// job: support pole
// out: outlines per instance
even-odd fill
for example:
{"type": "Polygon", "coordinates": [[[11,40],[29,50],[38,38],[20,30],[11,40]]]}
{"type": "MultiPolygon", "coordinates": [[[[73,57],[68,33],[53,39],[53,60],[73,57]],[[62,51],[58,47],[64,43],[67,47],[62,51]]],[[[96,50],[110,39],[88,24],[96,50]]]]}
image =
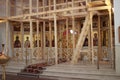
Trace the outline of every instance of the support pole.
{"type": "Polygon", "coordinates": [[[75,18],[76,17],[72,16],[72,24],[73,36],[73,51],[75,47],[75,18]]]}
{"type": "MultiPolygon", "coordinates": [[[[37,56],[36,54],[37,57],[35,58],[39,59],[40,58],[40,54],[39,56],[40,52],[38,52],[39,48],[40,44],[39,46],[40,42],[39,39],[40,41],[39,36],[39,21],[37,20],[36,24],[37,24],[36,28],[37,26],[37,39],[36,37],[37,41],[36,39],[37,43],[37,48],[36,46],[37,50],[37,56]]],[[[35,43],[36,45],[36,42],[35,43]]]]}
{"type": "MultiPolygon", "coordinates": [[[[37,48],[39,48],[39,23],[38,19],[36,23],[37,25],[37,48]]],[[[37,0],[37,14],[39,11],[39,0],[37,0]]],[[[38,15],[37,16],[38,18],[38,15]]]]}
{"type": "Polygon", "coordinates": [[[38,44],[40,43],[39,40],[39,21],[37,21],[37,49],[38,49],[40,45],[38,44]]]}
{"type": "Polygon", "coordinates": [[[54,14],[54,28],[55,32],[54,30],[55,40],[55,64],[58,64],[58,52],[57,48],[58,50],[57,45],[57,23],[56,14],[54,14]]]}
{"type": "MultiPolygon", "coordinates": [[[[36,28],[37,27],[37,57],[35,58],[40,59],[40,52],[38,52],[38,51],[40,48],[39,49],[40,44],[39,33],[39,22],[37,19],[36,25],[37,24],[36,28]]],[[[37,0],[37,13],[39,13],[39,0],[37,0]]],[[[38,18],[38,15],[37,16],[38,18]]],[[[35,43],[36,45],[36,42],[35,43]]]]}
{"type": "MultiPolygon", "coordinates": [[[[52,47],[52,42],[51,44],[52,40],[52,29],[51,22],[49,22],[49,34],[50,38],[49,36],[50,42],[50,50],[52,47]]],[[[49,12],[51,9],[51,0],[49,0],[49,12]]],[[[50,17],[50,13],[49,16],[50,17]]],[[[50,18],[48,19],[50,20],[50,18]]]]}
{"type": "MultiPolygon", "coordinates": [[[[75,51],[74,51],[76,47],[74,46],[76,46],[75,41],[75,18],[73,14],[75,13],[72,11],[72,24],[73,36],[72,35],[73,39],[72,38],[73,42],[72,40],[73,46],[73,55],[75,51]]],[[[74,0],[72,0],[72,8],[74,8],[74,0]]]]}
{"type": "MultiPolygon", "coordinates": [[[[43,21],[43,29],[42,27],[43,31],[42,34],[43,32],[42,43],[42,59],[45,59],[45,42],[46,44],[45,37],[45,21],[43,21]]],[[[45,1],[44,3],[45,0],[42,0],[43,8],[43,13],[45,10],[45,3],[44,5],[45,1]]],[[[43,16],[45,16],[44,14],[43,16]]]]}
{"type": "Polygon", "coordinates": [[[98,47],[97,60],[97,69],[101,68],[100,67],[100,63],[99,65],[100,59],[101,47],[101,40],[100,27],[100,15],[98,15],[98,47]]]}
{"type": "Polygon", "coordinates": [[[43,44],[43,48],[42,51],[43,49],[42,54],[44,60],[45,58],[45,48],[46,50],[45,45],[46,44],[45,37],[45,21],[43,21],[43,38],[42,36],[43,40],[42,38],[43,42],[42,40],[43,44]]]}
{"type": "MultiPolygon", "coordinates": [[[[91,58],[91,27],[90,25],[88,32],[88,53],[89,57],[88,57],[90,62],[91,58]]],[[[92,23],[92,20],[91,21],[92,23]]]]}
{"type": "MultiPolygon", "coordinates": [[[[23,61],[24,59],[24,55],[23,54],[25,53],[24,50],[24,25],[22,21],[19,23],[21,24],[20,26],[21,28],[20,29],[21,33],[20,31],[21,37],[21,49],[22,53],[23,53],[21,56],[23,61]]],[[[23,12],[23,7],[24,7],[23,4],[23,0],[21,0],[22,6],[21,10],[22,9],[23,12]]],[[[22,12],[23,16],[25,14],[22,12]]]]}
{"type": "Polygon", "coordinates": [[[51,44],[52,40],[52,31],[51,27],[52,29],[51,22],[49,22],[49,32],[50,44],[50,48],[52,48],[52,42],[51,44]]]}
{"type": "Polygon", "coordinates": [[[90,31],[91,35],[91,39],[90,42],[91,40],[91,44],[90,47],[91,45],[91,50],[92,60],[92,64],[94,64],[94,55],[93,48],[94,50],[93,43],[93,18],[92,20],[93,16],[93,12],[90,12],[90,15],[91,25],[90,29],[91,33],[90,31]]]}
{"type": "Polygon", "coordinates": [[[112,22],[112,16],[111,9],[109,9],[109,25],[110,37],[110,49],[111,61],[111,65],[114,70],[115,68],[115,54],[113,52],[113,35],[112,22]]]}
{"type": "Polygon", "coordinates": [[[67,59],[69,62],[68,58],[69,60],[69,54],[71,53],[68,53],[68,48],[69,48],[68,44],[69,42],[68,37],[69,35],[68,30],[69,32],[68,23],[68,17],[66,20],[66,29],[67,33],[66,31],[67,35],[66,33],[67,45],[67,59]]]}
{"type": "MultiPolygon", "coordinates": [[[[30,56],[31,63],[32,63],[33,51],[33,29],[32,25],[33,27],[32,20],[30,20],[30,47],[31,51],[30,56]]],[[[28,54],[29,54],[29,53],[28,52],[28,54]]]]}
{"type": "MultiPolygon", "coordinates": [[[[23,54],[24,52],[24,33],[23,22],[19,23],[21,24],[21,29],[20,27],[21,31],[20,29],[21,33],[21,50],[23,54]]],[[[21,56],[22,61],[24,56],[22,53],[21,56]]]]}
{"type": "Polygon", "coordinates": [[[63,25],[59,24],[60,34],[60,58],[62,58],[63,57],[62,52],[63,51],[62,46],[62,35],[63,37],[62,32],[62,26],[63,25]]]}
{"type": "Polygon", "coordinates": [[[37,26],[37,39],[36,37],[37,41],[37,48],[39,48],[39,21],[36,22],[37,26]]]}
{"type": "MultiPolygon", "coordinates": [[[[57,41],[57,20],[56,13],[54,13],[54,29],[55,41],[55,64],[58,64],[58,54],[57,41]]],[[[56,0],[54,0],[54,11],[56,11],[56,0]]]]}
{"type": "MultiPolygon", "coordinates": [[[[29,16],[30,28],[30,50],[31,48],[30,59],[32,61],[30,61],[32,64],[33,51],[33,26],[31,18],[31,16],[29,16]]],[[[32,14],[32,0],[28,0],[31,2],[29,2],[29,6],[30,14],[32,14]]]]}
{"type": "Polygon", "coordinates": [[[57,48],[58,50],[57,45],[57,23],[56,14],[54,12],[54,29],[55,41],[55,64],[58,64],[58,51],[57,48]]]}
{"type": "Polygon", "coordinates": [[[9,22],[7,20],[6,25],[6,43],[5,47],[6,45],[5,50],[5,54],[9,55],[8,52],[8,45],[9,43],[8,40],[9,42],[8,38],[9,34],[8,36],[9,32],[9,28],[8,30],[9,26],[9,22]]]}
{"type": "MultiPolygon", "coordinates": [[[[73,36],[73,50],[76,50],[75,49],[75,18],[73,14],[75,13],[72,11],[72,24],[73,36]]],[[[72,8],[74,8],[74,0],[72,0],[72,8]]],[[[75,51],[73,51],[73,52],[74,52],[75,51]]]]}
{"type": "MultiPolygon", "coordinates": [[[[9,26],[9,21],[7,19],[6,24],[6,43],[5,47],[6,45],[5,49],[5,53],[8,55],[9,55],[8,52],[8,46],[9,42],[8,41],[10,40],[8,40],[9,28],[8,30],[9,26]]],[[[9,14],[8,10],[9,12],[8,6],[9,8],[8,4],[9,2],[10,1],[6,0],[6,17],[8,17],[8,12],[9,14]]]]}
{"type": "MultiPolygon", "coordinates": [[[[52,30],[51,27],[52,29],[51,23],[50,21],[49,23],[49,47],[51,51],[52,47],[52,30]]],[[[51,9],[51,0],[49,0],[49,12],[51,9]]],[[[50,60],[49,56],[52,54],[49,52],[48,53],[48,60],[47,60],[49,64],[49,58],[50,60]]],[[[49,13],[49,18],[51,16],[49,13]]],[[[50,20],[50,18],[48,19],[50,20]]]]}

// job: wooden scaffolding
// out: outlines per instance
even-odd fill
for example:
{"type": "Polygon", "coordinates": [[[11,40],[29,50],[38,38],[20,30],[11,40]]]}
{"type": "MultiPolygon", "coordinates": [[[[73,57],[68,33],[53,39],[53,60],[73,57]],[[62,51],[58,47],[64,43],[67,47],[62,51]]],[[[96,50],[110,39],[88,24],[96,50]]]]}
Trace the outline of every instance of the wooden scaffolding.
{"type": "MultiPolygon", "coordinates": [[[[17,26],[19,23],[20,28],[21,42],[22,46],[21,47],[21,53],[25,53],[24,40],[24,36],[26,33],[24,29],[24,26],[29,26],[29,33],[25,36],[30,35],[30,59],[32,60],[35,52],[39,57],[42,56],[42,59],[46,59],[49,61],[50,56],[53,55],[55,63],[56,64],[58,64],[60,56],[61,57],[63,56],[61,55],[63,52],[68,61],[70,61],[70,59],[73,64],[77,63],[81,53],[84,50],[82,50],[84,42],[85,42],[86,36],[88,36],[88,47],[89,47],[87,51],[88,52],[91,54],[92,59],[92,63],[94,63],[93,36],[93,16],[96,15],[99,17],[97,19],[98,23],[98,50],[97,59],[98,69],[99,67],[99,63],[101,47],[101,38],[100,19],[100,15],[109,14],[109,36],[110,42],[109,40],[110,46],[109,44],[110,54],[113,56],[114,56],[113,51],[113,39],[112,20],[112,6],[110,0],[34,0],[36,1],[32,0],[5,0],[6,6],[6,18],[4,18],[2,19],[6,20],[6,42],[8,39],[8,34],[7,34],[9,23],[12,23],[12,26],[17,26]],[[62,33],[60,32],[65,32],[63,33],[69,35],[70,31],[75,31],[76,21],[75,23],[76,18],[82,18],[80,17],[85,17],[85,20],[82,28],[81,29],[81,33],[79,30],[78,39],[77,41],[76,38],[75,34],[72,35],[72,37],[66,36],[65,37],[66,40],[64,41],[63,42],[61,38],[58,38],[62,36],[62,33]],[[35,51],[33,42],[34,41],[33,34],[35,34],[34,31],[34,23],[36,27],[36,40],[37,48],[35,51]],[[51,53],[49,52],[50,51],[46,52],[47,47],[46,49],[47,37],[49,40],[49,46],[51,53]],[[64,44],[65,46],[63,48],[67,48],[66,50],[64,50],[61,48],[63,47],[58,47],[58,43],[60,42],[59,46],[60,45],[64,44]],[[73,47],[68,47],[70,38],[73,40],[71,42],[73,47]],[[48,36],[46,36],[46,32],[47,28],[49,30],[48,32],[48,36]],[[54,40],[54,49],[51,42],[54,40]],[[63,28],[67,31],[66,32],[62,31],[63,28]],[[60,26],[64,26],[63,23],[65,23],[65,27],[60,27],[60,26]],[[39,41],[41,37],[41,45],[39,41]],[[70,30],[69,31],[69,26],[71,26],[70,30]],[[71,48],[72,48],[72,51],[68,49],[71,48]],[[60,34],[59,36],[58,32],[59,30],[60,34]],[[66,41],[68,42],[65,44],[64,43],[66,41]],[[38,47],[41,46],[41,48],[38,47]],[[71,52],[71,54],[68,53],[71,52]],[[47,58],[46,56],[47,54],[47,58]]],[[[13,35],[18,33],[13,30],[13,27],[12,29],[12,37],[14,37],[13,35]]],[[[111,63],[112,65],[114,61],[114,59],[112,56],[111,63]]],[[[24,58],[24,54],[21,54],[21,58],[23,59],[24,58]]],[[[11,55],[15,56],[16,54],[16,52],[11,55]]],[[[13,52],[15,51],[13,46],[12,45],[13,52]]],[[[20,52],[19,51],[18,48],[16,51],[20,52]]],[[[12,42],[13,41],[15,40],[12,38],[12,42]]],[[[6,44],[8,47],[8,42],[6,44]]],[[[1,0],[1,4],[2,2],[2,0],[1,0]]],[[[13,42],[11,43],[14,44],[13,42]]]]}

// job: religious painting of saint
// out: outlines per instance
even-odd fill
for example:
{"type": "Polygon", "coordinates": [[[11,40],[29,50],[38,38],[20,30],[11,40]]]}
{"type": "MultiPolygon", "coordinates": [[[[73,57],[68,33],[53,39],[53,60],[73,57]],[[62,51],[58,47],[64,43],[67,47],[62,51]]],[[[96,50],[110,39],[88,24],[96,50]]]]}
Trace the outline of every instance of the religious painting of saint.
{"type": "Polygon", "coordinates": [[[25,48],[29,48],[30,46],[30,44],[29,37],[26,37],[25,45],[24,43],[25,48]]]}
{"type": "Polygon", "coordinates": [[[21,47],[21,43],[19,39],[19,36],[16,36],[16,39],[14,43],[14,48],[18,48],[21,47]]]}

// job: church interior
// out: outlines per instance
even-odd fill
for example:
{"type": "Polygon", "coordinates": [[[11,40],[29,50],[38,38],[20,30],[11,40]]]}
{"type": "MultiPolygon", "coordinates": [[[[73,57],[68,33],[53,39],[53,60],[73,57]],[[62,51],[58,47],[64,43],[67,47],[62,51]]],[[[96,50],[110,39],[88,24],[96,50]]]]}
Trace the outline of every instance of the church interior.
{"type": "Polygon", "coordinates": [[[1,30],[0,31],[5,31],[3,36],[1,32],[1,37],[5,39],[0,39],[0,45],[4,45],[5,46],[0,47],[0,52],[6,53],[5,54],[10,57],[10,60],[8,64],[10,63],[12,64],[23,65],[25,66],[20,69],[21,72],[34,73],[40,73],[42,72],[36,69],[44,70],[45,65],[46,66],[52,66],[65,64],[64,65],[90,66],[94,66],[95,69],[108,69],[115,70],[115,42],[114,19],[113,0],[0,0],[0,26],[4,26],[3,30],[0,28],[1,30]]]}

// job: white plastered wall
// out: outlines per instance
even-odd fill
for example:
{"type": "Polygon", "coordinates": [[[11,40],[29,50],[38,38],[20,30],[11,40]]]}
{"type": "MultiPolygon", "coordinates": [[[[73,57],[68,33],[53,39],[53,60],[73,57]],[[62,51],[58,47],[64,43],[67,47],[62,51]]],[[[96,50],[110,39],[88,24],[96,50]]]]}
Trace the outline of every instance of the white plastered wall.
{"type": "Polygon", "coordinates": [[[115,25],[114,30],[115,28],[115,55],[116,59],[115,57],[116,61],[115,60],[116,64],[116,72],[120,74],[120,46],[119,37],[117,36],[120,36],[120,35],[117,34],[119,34],[118,29],[118,28],[120,25],[120,0],[114,0],[114,15],[115,25]]]}
{"type": "Polygon", "coordinates": [[[11,38],[11,27],[9,25],[7,33],[8,35],[8,47],[6,47],[6,41],[7,43],[6,36],[6,23],[4,22],[5,23],[0,23],[0,51],[2,51],[2,44],[5,44],[5,48],[7,49],[8,53],[6,53],[10,56],[12,56],[12,52],[11,41],[12,43],[11,38]]]}
{"type": "Polygon", "coordinates": [[[5,44],[6,43],[5,38],[6,33],[5,32],[5,23],[0,23],[0,51],[2,51],[2,44],[5,44]]]}

